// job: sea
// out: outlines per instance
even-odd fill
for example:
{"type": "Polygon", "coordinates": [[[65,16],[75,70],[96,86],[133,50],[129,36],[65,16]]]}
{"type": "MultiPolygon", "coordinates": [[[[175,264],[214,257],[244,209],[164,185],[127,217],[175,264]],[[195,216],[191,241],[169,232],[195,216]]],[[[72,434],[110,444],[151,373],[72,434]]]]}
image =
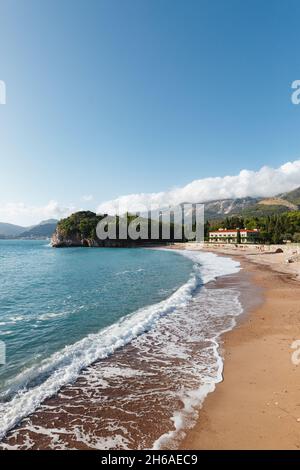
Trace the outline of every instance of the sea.
{"type": "Polygon", "coordinates": [[[6,363],[0,366],[0,449],[172,449],[178,447],[186,432],[194,423],[205,397],[215,389],[216,384],[222,380],[223,361],[220,343],[223,333],[232,329],[243,310],[237,284],[214,285],[216,279],[237,274],[240,269],[239,263],[229,258],[202,251],[140,248],[52,248],[47,241],[11,240],[0,240],[0,342],[6,349],[6,363]]]}

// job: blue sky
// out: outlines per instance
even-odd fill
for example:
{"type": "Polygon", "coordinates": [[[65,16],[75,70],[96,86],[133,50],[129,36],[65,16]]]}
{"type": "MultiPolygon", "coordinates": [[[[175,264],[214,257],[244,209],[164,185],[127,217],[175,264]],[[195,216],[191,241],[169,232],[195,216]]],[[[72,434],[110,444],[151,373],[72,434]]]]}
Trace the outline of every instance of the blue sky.
{"type": "Polygon", "coordinates": [[[94,208],[101,203],[124,194],[165,191],[178,186],[183,186],[196,179],[237,174],[243,169],[256,171],[264,165],[276,168],[288,161],[297,160],[300,154],[300,107],[291,103],[291,82],[300,78],[300,61],[298,56],[300,3],[296,1],[198,0],[76,0],[0,0],[0,79],[5,81],[7,88],[7,105],[0,105],[0,220],[26,224],[65,208],[94,208]],[[85,196],[94,196],[90,201],[84,201],[85,196]]]}

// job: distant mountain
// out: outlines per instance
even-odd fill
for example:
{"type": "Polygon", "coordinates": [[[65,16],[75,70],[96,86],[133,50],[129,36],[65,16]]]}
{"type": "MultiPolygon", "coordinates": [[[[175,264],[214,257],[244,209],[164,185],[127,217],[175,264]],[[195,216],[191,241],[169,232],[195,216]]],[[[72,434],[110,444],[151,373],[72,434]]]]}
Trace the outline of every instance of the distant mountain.
{"type": "MultiPolygon", "coordinates": [[[[205,220],[211,220],[222,219],[229,216],[257,216],[257,217],[275,214],[279,214],[284,212],[291,211],[300,210],[300,187],[289,192],[283,193],[273,197],[268,198],[256,197],[248,197],[232,199],[222,199],[209,201],[204,203],[205,209],[205,220]]],[[[49,219],[41,222],[37,225],[30,227],[26,227],[0,222],[0,238],[27,238],[31,239],[38,238],[51,238],[56,229],[58,221],[55,219],[49,219]]]]}
{"type": "MultiPolygon", "coordinates": [[[[58,220],[56,219],[48,219],[46,220],[42,221],[37,225],[39,226],[44,225],[55,224],[55,226],[58,222],[58,220]]],[[[31,228],[33,228],[32,226],[31,228]]]]}
{"type": "Polygon", "coordinates": [[[255,197],[250,197],[231,199],[222,199],[209,201],[204,203],[205,211],[205,220],[211,220],[222,219],[231,216],[255,216],[259,217],[274,214],[278,214],[289,211],[300,210],[300,187],[292,191],[269,198],[255,197]]]}
{"type": "Polygon", "coordinates": [[[50,238],[53,234],[55,232],[58,221],[54,219],[50,219],[47,221],[43,221],[39,224],[24,231],[19,234],[18,234],[17,238],[27,238],[31,239],[42,238],[50,238]]]}
{"type": "MultiPolygon", "coordinates": [[[[227,217],[236,216],[255,216],[259,217],[291,211],[300,210],[300,186],[299,188],[287,193],[281,194],[270,198],[254,197],[220,199],[208,201],[204,203],[204,214],[205,220],[221,220],[227,217]]],[[[160,211],[163,214],[172,211],[177,211],[180,205],[188,204],[188,200],[179,205],[165,209],[157,210],[152,212],[152,218],[158,219],[160,211]]],[[[186,208],[185,216],[191,215],[193,209],[186,208]]],[[[147,217],[147,213],[145,212],[141,214],[143,217],[147,217]]]]}
{"type": "Polygon", "coordinates": [[[58,222],[58,220],[54,219],[49,219],[44,221],[43,221],[36,225],[29,227],[25,227],[7,223],[0,222],[0,239],[7,238],[32,238],[30,239],[39,238],[50,238],[55,230],[58,222]]]}
{"type": "Polygon", "coordinates": [[[250,210],[254,207],[260,202],[260,198],[244,197],[246,198],[229,199],[215,200],[208,202],[204,203],[205,209],[205,219],[213,219],[222,218],[227,216],[240,214],[245,211],[250,210]]]}
{"type": "Polygon", "coordinates": [[[0,238],[7,237],[14,237],[18,235],[24,231],[25,229],[25,227],[8,223],[6,223],[0,222],[0,238]]]}
{"type": "Polygon", "coordinates": [[[292,203],[297,205],[299,208],[300,204],[300,187],[294,190],[280,195],[281,198],[292,203]]]}

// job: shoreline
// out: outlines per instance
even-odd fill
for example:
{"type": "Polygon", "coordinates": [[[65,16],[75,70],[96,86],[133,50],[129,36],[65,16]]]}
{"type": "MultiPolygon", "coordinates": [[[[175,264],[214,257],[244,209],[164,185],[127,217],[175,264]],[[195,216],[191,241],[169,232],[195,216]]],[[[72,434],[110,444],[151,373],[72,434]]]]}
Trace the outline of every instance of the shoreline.
{"type": "Polygon", "coordinates": [[[178,449],[208,450],[247,449],[299,449],[298,435],[300,431],[300,368],[290,360],[294,351],[291,346],[294,341],[300,338],[300,307],[298,301],[300,297],[300,284],[296,278],[298,266],[283,265],[282,254],[247,254],[213,248],[206,250],[238,260],[241,264],[243,272],[251,274],[251,281],[256,288],[262,291],[263,301],[240,316],[234,329],[224,334],[220,346],[224,362],[223,381],[217,384],[214,392],[208,395],[199,411],[198,419],[193,428],[187,431],[186,435],[178,449]]]}
{"type": "MultiPolygon", "coordinates": [[[[211,251],[220,258],[228,258],[211,263],[213,270],[220,264],[237,261],[241,264],[241,271],[212,277],[199,292],[201,299],[194,297],[195,305],[189,307],[189,317],[184,317],[184,329],[180,322],[183,315],[167,316],[157,332],[155,327],[109,356],[98,360],[81,372],[75,381],[63,387],[10,430],[2,441],[1,448],[28,449],[83,448],[120,448],[127,445],[128,435],[124,430],[128,425],[131,433],[130,448],[140,448],[141,442],[148,449],[144,436],[162,443],[161,449],[276,449],[281,448],[298,449],[297,436],[300,430],[299,367],[291,363],[291,344],[300,338],[300,308],[298,304],[300,285],[295,278],[299,264],[283,265],[283,254],[241,253],[237,250],[203,249],[195,245],[192,251],[187,244],[182,250],[199,252],[211,251]],[[201,403],[188,394],[178,398],[178,411],[174,410],[174,397],[178,391],[171,380],[174,375],[179,381],[178,372],[180,367],[182,381],[197,380],[190,375],[192,364],[196,371],[200,364],[211,364],[204,360],[203,337],[195,335],[194,325],[202,318],[203,306],[211,304],[213,298],[218,309],[207,310],[222,317],[229,305],[228,320],[235,321],[235,326],[219,331],[217,352],[223,365],[218,379],[201,403]],[[173,440],[168,421],[159,420],[159,438],[154,439],[157,434],[157,423],[150,425],[153,408],[165,418],[170,411],[171,421],[178,417],[178,412],[187,424],[181,427],[173,440]],[[243,308],[242,314],[236,315],[234,305],[226,304],[219,291],[230,292],[231,288],[239,292],[239,302],[243,308]],[[128,406],[136,392],[134,415],[139,405],[139,412],[133,428],[128,420],[128,406]],[[169,351],[165,349],[164,339],[165,335],[174,340],[169,351]],[[189,348],[181,351],[174,356],[174,348],[178,344],[189,348]],[[155,399],[152,403],[138,400],[146,394],[155,399]],[[186,400],[192,397],[194,402],[191,409],[185,410],[186,400]],[[184,331],[187,335],[177,338],[177,334],[184,331]],[[170,436],[170,441],[164,444],[164,437],[170,436]],[[171,391],[168,402],[166,390],[171,391]],[[112,417],[116,422],[111,429],[112,417]],[[115,435],[118,428],[122,433],[115,435]],[[161,364],[161,354],[165,355],[161,364]],[[181,412],[180,401],[184,406],[181,412]]],[[[213,323],[215,315],[204,316],[204,323],[210,319],[213,323]]],[[[209,267],[205,275],[212,275],[209,267]]],[[[233,302],[229,295],[227,302],[233,302]]]]}
{"type": "MultiPolygon", "coordinates": [[[[219,370],[220,362],[215,347],[217,338],[232,327],[239,313],[236,309],[238,290],[233,279],[234,289],[217,289],[218,277],[225,275],[236,276],[239,269],[238,263],[228,259],[217,259],[216,255],[201,252],[187,255],[193,262],[190,267],[191,271],[187,280],[161,302],[149,305],[115,326],[112,334],[92,338],[85,344],[93,350],[99,345],[97,360],[87,364],[74,379],[60,386],[53,373],[39,388],[28,391],[34,396],[46,392],[37,406],[24,413],[24,399],[28,401],[26,393],[14,402],[21,411],[14,423],[7,423],[4,437],[0,445],[2,449],[111,449],[133,449],[150,448],[163,437],[171,440],[172,448],[177,448],[184,431],[199,403],[196,392],[206,388],[219,370]],[[49,383],[55,385],[56,389],[52,395],[48,394],[49,383]],[[108,354],[101,352],[106,344],[110,347],[108,354]],[[119,340],[115,341],[120,336],[128,339],[121,345],[119,340]],[[172,438],[176,430],[176,444],[172,438]],[[148,328],[150,319],[154,328],[148,328]],[[114,343],[118,346],[112,351],[114,343]],[[209,288],[203,289],[203,283],[209,288]]],[[[59,371],[62,378],[67,370],[63,366],[59,371]]],[[[76,343],[71,347],[75,352],[79,350],[76,343]]],[[[217,380],[223,379],[220,371],[217,380]]],[[[176,269],[181,269],[181,260],[176,269]]],[[[171,264],[173,255],[169,254],[171,264]]]]}

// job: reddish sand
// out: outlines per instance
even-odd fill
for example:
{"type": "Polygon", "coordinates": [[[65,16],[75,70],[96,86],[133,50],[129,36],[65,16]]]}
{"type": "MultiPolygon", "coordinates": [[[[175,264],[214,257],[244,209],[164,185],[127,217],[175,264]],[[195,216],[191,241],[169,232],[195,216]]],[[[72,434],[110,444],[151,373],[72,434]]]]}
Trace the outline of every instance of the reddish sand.
{"type": "MultiPolygon", "coordinates": [[[[225,360],[224,379],[217,387],[215,392],[208,396],[200,412],[197,424],[187,435],[181,446],[184,449],[296,449],[300,447],[300,367],[292,362],[292,343],[300,337],[300,285],[296,277],[298,266],[285,266],[281,254],[237,255],[244,269],[253,274],[253,281],[263,289],[264,302],[247,314],[236,328],[224,336],[224,356],[225,360]]],[[[233,249],[229,256],[237,254],[233,249]]],[[[213,251],[222,253],[221,249],[213,251]]]]}

